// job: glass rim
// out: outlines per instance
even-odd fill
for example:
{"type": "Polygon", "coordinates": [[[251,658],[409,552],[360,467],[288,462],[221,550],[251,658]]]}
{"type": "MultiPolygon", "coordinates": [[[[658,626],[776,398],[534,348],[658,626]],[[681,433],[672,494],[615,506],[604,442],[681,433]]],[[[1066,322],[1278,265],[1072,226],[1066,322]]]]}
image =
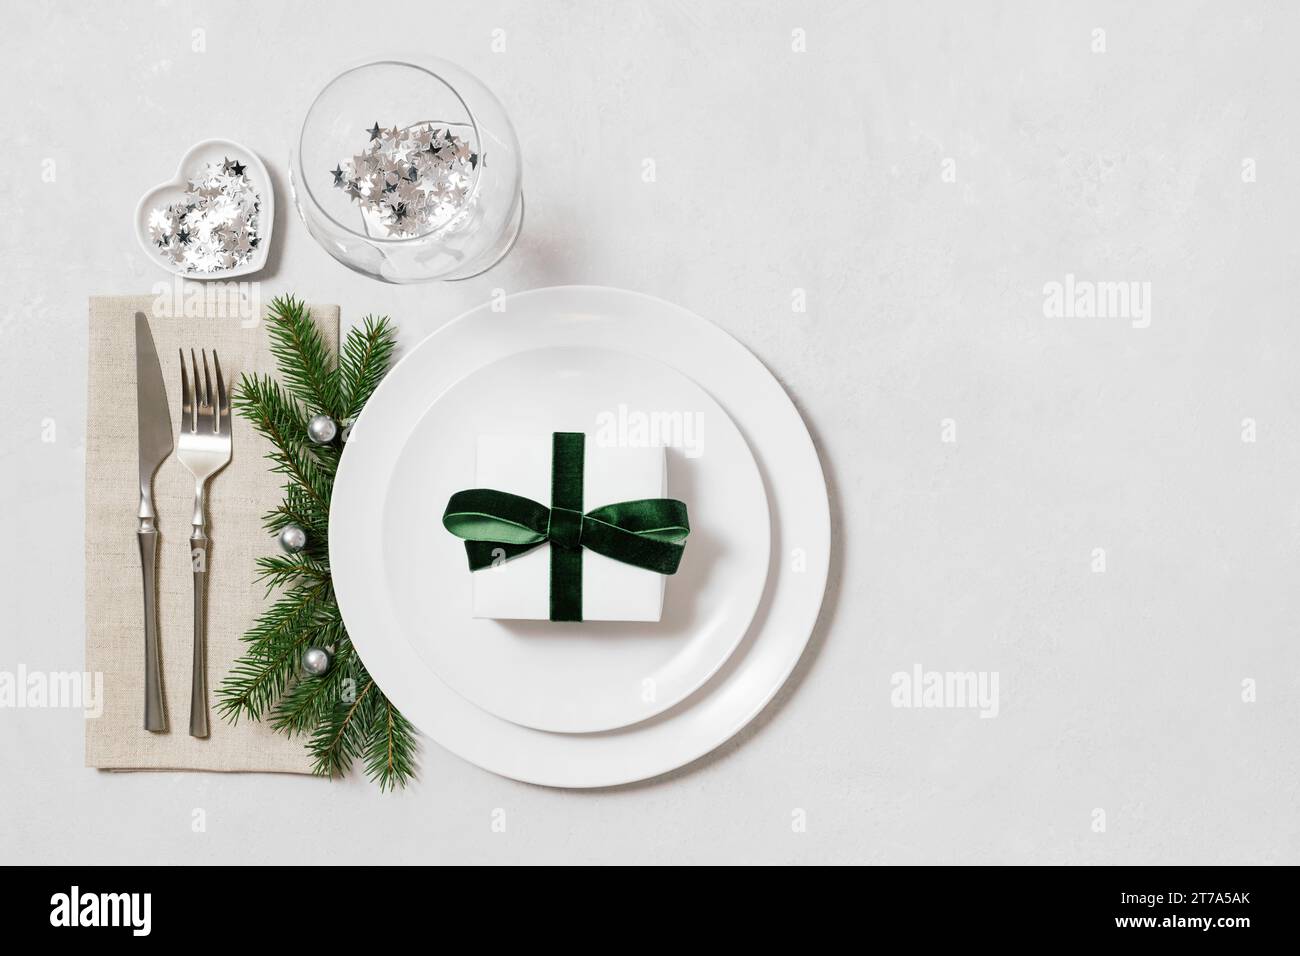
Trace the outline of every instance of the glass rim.
{"type": "Polygon", "coordinates": [[[332,215],[316,196],[306,170],[303,143],[309,121],[322,98],[336,83],[353,73],[378,66],[393,66],[410,68],[432,77],[446,87],[461,105],[469,119],[480,161],[474,166],[473,180],[463,206],[467,207],[477,199],[483,166],[482,137],[475,114],[455,86],[439,73],[415,63],[404,60],[385,59],[366,62],[350,67],[337,74],[316,94],[305,116],[298,139],[296,164],[301,171],[300,179],[311,203],[323,216],[340,229],[366,242],[393,244],[421,242],[437,236],[457,223],[459,217],[455,216],[437,228],[415,236],[392,238],[377,237],[351,227],[341,222],[332,215]]]}

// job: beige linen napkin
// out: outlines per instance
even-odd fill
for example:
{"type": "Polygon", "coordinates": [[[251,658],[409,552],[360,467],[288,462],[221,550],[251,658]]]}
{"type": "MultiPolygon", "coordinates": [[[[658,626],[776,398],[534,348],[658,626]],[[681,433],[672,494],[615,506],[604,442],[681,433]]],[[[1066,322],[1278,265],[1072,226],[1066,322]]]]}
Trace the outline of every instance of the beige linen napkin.
{"type": "MultiPolygon", "coordinates": [[[[242,648],[241,637],[266,605],[264,586],[255,582],[255,557],[275,552],[276,542],[262,529],[261,516],[280,501],[282,482],[263,459],[269,445],[237,414],[232,416],[233,452],[230,464],[209,483],[209,552],[207,659],[211,732],[206,740],[188,735],[192,640],[193,591],[188,542],[193,499],[193,478],[172,454],[153,478],[159,531],[158,591],[164,698],[169,730],[158,734],[143,730],[143,609],[140,562],[136,538],[138,501],[134,313],[148,315],[166,386],[172,421],[180,422],[179,348],[216,349],[229,386],[243,373],[275,373],[264,322],[246,328],[238,317],[160,315],[158,297],[97,297],[90,299],[86,464],[86,671],[103,673],[103,714],[86,720],[86,764],[92,767],[121,770],[178,769],[196,770],[310,772],[310,762],[302,739],[289,739],[245,718],[233,726],[216,714],[214,693],[242,648]]],[[[339,308],[327,305],[310,307],[330,347],[338,342],[339,308]]]]}

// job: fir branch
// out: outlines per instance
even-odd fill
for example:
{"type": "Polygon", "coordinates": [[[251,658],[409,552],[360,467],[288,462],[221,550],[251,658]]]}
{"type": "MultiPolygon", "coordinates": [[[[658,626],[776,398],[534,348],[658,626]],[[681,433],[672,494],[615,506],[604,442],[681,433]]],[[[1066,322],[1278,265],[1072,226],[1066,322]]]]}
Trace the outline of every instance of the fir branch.
{"type": "Polygon", "coordinates": [[[366,741],[364,722],[366,700],[375,688],[373,680],[367,680],[357,691],[354,701],[339,701],[333,705],[314,733],[309,747],[315,759],[313,772],[319,775],[331,777],[342,775],[363,751],[366,741]]]}
{"type": "Polygon", "coordinates": [[[272,728],[291,737],[304,731],[315,727],[328,718],[330,711],[342,697],[343,686],[350,672],[348,665],[353,652],[349,644],[337,649],[330,670],[320,677],[301,680],[294,683],[276,705],[272,715],[272,728]]]}
{"type": "Polygon", "coordinates": [[[266,582],[267,592],[296,583],[314,582],[328,586],[331,582],[328,564],[304,552],[288,556],[274,555],[258,557],[254,563],[259,571],[256,580],[266,582]]]}
{"type": "Polygon", "coordinates": [[[328,509],[320,507],[313,497],[296,484],[290,482],[285,489],[285,498],[282,503],[263,517],[264,526],[272,535],[277,534],[288,525],[297,525],[308,533],[308,551],[314,555],[326,553],[328,537],[328,509]]]}
{"type": "Polygon", "coordinates": [[[339,388],[345,416],[348,420],[359,415],[366,402],[386,373],[396,348],[394,331],[388,317],[366,316],[361,327],[354,327],[349,333],[341,350],[338,367],[339,377],[339,388]]]}
{"type": "Polygon", "coordinates": [[[346,336],[336,365],[303,301],[283,296],[270,304],[268,328],[283,387],[268,376],[242,376],[232,400],[237,409],[272,446],[267,456],[273,471],[285,477],[283,501],[264,516],[264,525],[273,535],[292,523],[307,531],[308,546],[299,554],[264,556],[255,561],[259,579],[280,595],[243,637],[246,647],[218,689],[218,710],[226,720],[268,719],[273,730],[291,737],[308,732],[314,773],[332,777],[343,774],[361,757],[367,775],[385,791],[404,785],[414,776],[417,741],[414,729],[371,679],[348,637],[333,591],[328,552],[329,507],[342,444],[314,445],[306,436],[309,414],[326,413],[344,426],[358,415],[386,372],[397,345],[388,319],[370,317],[346,336]],[[302,651],[313,645],[333,649],[331,668],[318,678],[299,674],[302,651]]]}
{"type": "Polygon", "coordinates": [[[241,378],[231,399],[235,409],[281,452],[293,449],[310,450],[307,428],[308,420],[304,410],[292,394],[286,391],[269,376],[244,373],[241,378]]]}
{"type": "Polygon", "coordinates": [[[290,295],[274,298],[269,308],[268,325],[272,351],[281,375],[289,390],[313,413],[324,413],[338,420],[343,417],[335,368],[321,332],[304,302],[290,295]]]}
{"type": "Polygon", "coordinates": [[[375,711],[372,733],[365,752],[366,772],[371,779],[376,781],[382,791],[404,786],[415,773],[414,753],[416,748],[414,728],[381,691],[377,690],[380,699],[375,711]]]}
{"type": "Polygon", "coordinates": [[[275,703],[296,671],[298,656],[313,634],[321,598],[329,586],[293,587],[263,615],[242,639],[250,646],[234,664],[217,691],[219,712],[233,723],[243,714],[256,721],[275,703]]]}
{"type": "Polygon", "coordinates": [[[327,514],[332,487],[334,462],[330,459],[322,459],[308,446],[305,421],[299,406],[270,377],[242,375],[231,404],[242,417],[251,422],[256,430],[271,442],[273,448],[265,456],[272,464],[272,470],[282,474],[308,498],[312,507],[320,509],[327,514]]]}

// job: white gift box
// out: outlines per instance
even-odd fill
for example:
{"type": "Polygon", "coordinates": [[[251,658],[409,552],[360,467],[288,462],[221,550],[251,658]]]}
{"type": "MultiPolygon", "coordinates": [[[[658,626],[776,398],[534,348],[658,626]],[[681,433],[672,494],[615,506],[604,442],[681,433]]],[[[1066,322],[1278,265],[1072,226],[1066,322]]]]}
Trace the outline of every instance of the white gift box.
{"type": "MultiPolygon", "coordinates": [[[[472,615],[477,618],[548,620],[550,613],[550,546],[544,543],[526,553],[472,574],[472,615]]],[[[665,575],[610,559],[583,548],[583,620],[659,621],[662,613],[665,575]]],[[[627,500],[666,497],[668,491],[664,448],[600,448],[588,434],[585,440],[582,511],[627,500]]],[[[477,442],[475,486],[520,495],[551,507],[552,436],[550,432],[523,436],[479,435],[477,442]]]]}

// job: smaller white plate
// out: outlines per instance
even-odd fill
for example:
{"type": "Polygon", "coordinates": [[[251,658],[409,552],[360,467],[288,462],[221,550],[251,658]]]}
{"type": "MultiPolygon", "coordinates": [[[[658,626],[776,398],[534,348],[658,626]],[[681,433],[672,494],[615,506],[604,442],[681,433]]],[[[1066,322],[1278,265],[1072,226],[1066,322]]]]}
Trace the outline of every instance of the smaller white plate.
{"type": "MultiPolygon", "coordinates": [[[[699,688],[721,667],[747,632],[764,590],[769,565],[770,523],[766,493],[751,451],[726,412],[692,380],[655,359],[607,349],[565,347],[520,352],[476,370],[439,395],[411,431],[394,465],[381,512],[382,574],[404,635],[442,680],[482,710],[523,726],[555,732],[584,733],[625,727],[660,714],[699,688]],[[667,444],[667,495],[687,502],[691,531],[679,571],[667,578],[662,619],[658,622],[485,620],[472,618],[470,575],[462,542],[441,527],[442,511],[451,493],[474,486],[478,434],[584,431],[595,444],[667,444]]],[[[591,500],[584,509],[614,502],[591,500]]]]}
{"type": "Polygon", "coordinates": [[[221,139],[208,139],[195,144],[183,156],[172,180],[160,184],[145,192],[137,204],[135,215],[136,235],[142,249],[150,260],[165,270],[188,279],[203,280],[223,280],[256,273],[264,267],[268,258],[275,213],[273,187],[266,168],[260,159],[249,149],[232,141],[221,139]],[[229,158],[247,166],[246,173],[260,197],[259,222],[259,241],[253,256],[244,265],[217,272],[188,272],[162,256],[149,238],[148,220],[151,211],[182,200],[190,177],[209,163],[219,161],[229,158]]]}

